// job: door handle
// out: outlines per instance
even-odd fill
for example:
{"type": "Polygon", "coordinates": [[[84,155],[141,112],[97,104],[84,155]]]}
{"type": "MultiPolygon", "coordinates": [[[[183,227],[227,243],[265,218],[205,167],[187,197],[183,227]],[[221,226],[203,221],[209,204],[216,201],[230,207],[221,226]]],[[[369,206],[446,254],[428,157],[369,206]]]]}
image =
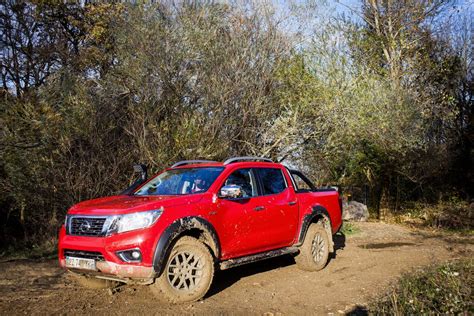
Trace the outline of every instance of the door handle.
{"type": "Polygon", "coordinates": [[[288,204],[291,206],[296,204],[298,202],[296,201],[290,201],[288,204]]]}
{"type": "Polygon", "coordinates": [[[261,211],[265,209],[265,207],[263,206],[258,206],[253,209],[256,211],[261,211]]]}

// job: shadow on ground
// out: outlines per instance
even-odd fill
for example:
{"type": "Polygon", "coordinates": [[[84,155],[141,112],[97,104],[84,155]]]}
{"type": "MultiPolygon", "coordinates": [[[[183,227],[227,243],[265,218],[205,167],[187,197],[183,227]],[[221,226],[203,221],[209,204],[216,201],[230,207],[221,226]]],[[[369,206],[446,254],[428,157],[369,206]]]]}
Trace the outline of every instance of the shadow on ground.
{"type": "MultiPolygon", "coordinates": [[[[210,297],[230,287],[241,279],[253,275],[270,271],[276,269],[283,268],[295,264],[295,261],[292,255],[284,255],[281,256],[256,262],[222,271],[217,271],[214,280],[213,284],[206,297],[210,297]]],[[[335,259],[339,250],[343,250],[345,246],[346,238],[343,234],[338,234],[333,236],[335,251],[331,253],[328,262],[335,259]]]]}
{"type": "Polygon", "coordinates": [[[364,316],[369,314],[368,311],[367,307],[360,305],[356,305],[355,307],[346,313],[346,315],[353,316],[364,316]]]}

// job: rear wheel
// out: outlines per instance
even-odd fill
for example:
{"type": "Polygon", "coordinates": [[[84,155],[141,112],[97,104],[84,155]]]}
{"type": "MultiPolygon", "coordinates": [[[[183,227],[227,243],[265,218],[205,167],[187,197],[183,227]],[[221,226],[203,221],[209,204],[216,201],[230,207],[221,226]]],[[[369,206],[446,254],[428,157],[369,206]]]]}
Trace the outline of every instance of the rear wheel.
{"type": "Polygon", "coordinates": [[[318,224],[312,224],[308,229],[304,242],[300,249],[300,253],[295,257],[295,261],[300,269],[308,271],[317,271],[323,269],[327,263],[329,255],[329,238],[326,230],[321,224],[317,223],[318,224]]]}
{"type": "Polygon", "coordinates": [[[189,302],[201,299],[208,291],[212,282],[214,273],[214,260],[208,248],[194,237],[184,236],[178,240],[172,249],[161,276],[155,280],[155,283],[151,287],[152,291],[160,298],[164,298],[169,302],[174,303],[189,302]]]}
{"type": "Polygon", "coordinates": [[[121,282],[117,282],[115,281],[96,278],[91,276],[83,275],[77,273],[71,272],[69,272],[69,275],[72,280],[77,284],[83,287],[91,289],[101,289],[114,288],[121,284],[121,282]]]}

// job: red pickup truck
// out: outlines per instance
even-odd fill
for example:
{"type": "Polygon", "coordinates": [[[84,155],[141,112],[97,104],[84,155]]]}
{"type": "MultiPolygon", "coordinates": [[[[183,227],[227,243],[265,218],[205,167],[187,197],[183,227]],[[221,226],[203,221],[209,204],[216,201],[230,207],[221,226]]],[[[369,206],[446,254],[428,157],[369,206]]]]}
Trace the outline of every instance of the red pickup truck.
{"type": "Polygon", "coordinates": [[[120,195],[101,198],[81,202],[70,208],[59,234],[59,265],[70,271],[80,284],[95,288],[113,286],[118,282],[150,285],[152,289],[159,297],[171,302],[184,302],[197,300],[203,297],[211,286],[215,269],[224,269],[285,254],[293,254],[298,267],[308,271],[320,270],[326,265],[329,253],[334,251],[333,236],[341,226],[341,201],[337,189],[318,189],[301,173],[265,158],[249,157],[236,157],[223,162],[196,160],[179,162],[149,180],[143,165],[138,165],[137,170],[142,172],[141,179],[120,195]]]}

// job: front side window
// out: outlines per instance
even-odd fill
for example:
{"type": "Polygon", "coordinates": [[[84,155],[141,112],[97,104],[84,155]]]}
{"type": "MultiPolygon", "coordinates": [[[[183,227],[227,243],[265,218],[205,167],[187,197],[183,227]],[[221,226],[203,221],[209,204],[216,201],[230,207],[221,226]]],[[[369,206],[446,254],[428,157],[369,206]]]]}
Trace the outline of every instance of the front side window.
{"type": "Polygon", "coordinates": [[[277,194],[282,192],[286,189],[287,185],[282,172],[280,169],[272,168],[260,168],[256,169],[258,173],[262,183],[263,189],[263,195],[277,194]]]}
{"type": "Polygon", "coordinates": [[[186,168],[169,170],[162,173],[151,180],[133,194],[140,196],[143,195],[181,195],[194,194],[206,192],[220,174],[224,168],[220,167],[206,167],[204,168],[186,168]]]}
{"type": "Polygon", "coordinates": [[[257,189],[254,177],[252,173],[251,169],[240,169],[233,172],[225,181],[224,185],[239,185],[242,189],[242,197],[245,198],[253,197],[257,195],[257,189]]]}

